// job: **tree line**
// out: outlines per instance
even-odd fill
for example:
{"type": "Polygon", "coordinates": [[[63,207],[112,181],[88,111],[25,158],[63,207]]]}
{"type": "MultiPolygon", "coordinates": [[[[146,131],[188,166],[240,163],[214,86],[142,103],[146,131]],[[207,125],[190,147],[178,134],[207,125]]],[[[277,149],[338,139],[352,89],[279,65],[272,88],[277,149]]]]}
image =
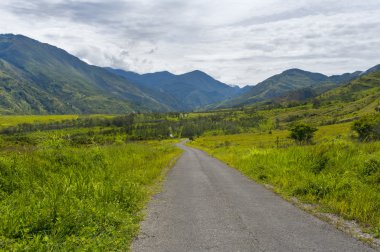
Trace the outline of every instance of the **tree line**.
{"type": "Polygon", "coordinates": [[[0,134],[7,135],[11,135],[39,131],[44,131],[77,128],[85,128],[100,127],[100,133],[105,135],[110,134],[124,133],[128,135],[130,139],[136,140],[155,139],[161,139],[173,137],[187,137],[189,138],[199,136],[209,131],[213,131],[216,134],[237,134],[258,126],[267,119],[256,113],[247,113],[237,116],[232,112],[223,112],[225,113],[195,114],[189,117],[189,114],[175,113],[159,114],[161,113],[135,114],[129,114],[112,118],[100,117],[91,117],[72,119],[46,123],[24,123],[9,127],[0,130],[0,134]]]}

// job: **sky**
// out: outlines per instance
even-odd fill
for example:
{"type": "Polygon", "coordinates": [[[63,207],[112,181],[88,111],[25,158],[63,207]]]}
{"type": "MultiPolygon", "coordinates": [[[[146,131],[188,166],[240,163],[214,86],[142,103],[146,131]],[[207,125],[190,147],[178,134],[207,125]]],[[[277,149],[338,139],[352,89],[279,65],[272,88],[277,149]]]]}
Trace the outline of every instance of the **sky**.
{"type": "Polygon", "coordinates": [[[271,76],[290,68],[296,68],[330,75],[367,69],[380,63],[380,0],[218,0],[0,0],[0,33],[8,33],[21,34],[64,49],[70,53],[93,65],[106,66],[143,73],[162,71],[166,70],[178,74],[195,70],[200,70],[225,83],[243,86],[248,84],[253,85],[271,76]]]}

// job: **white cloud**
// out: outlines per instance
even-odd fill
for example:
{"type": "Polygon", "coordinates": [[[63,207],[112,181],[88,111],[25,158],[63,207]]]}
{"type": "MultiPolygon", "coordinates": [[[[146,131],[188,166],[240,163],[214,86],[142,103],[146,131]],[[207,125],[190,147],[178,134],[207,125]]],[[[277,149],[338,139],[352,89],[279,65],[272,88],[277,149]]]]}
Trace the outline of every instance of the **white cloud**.
{"type": "Polygon", "coordinates": [[[270,0],[266,1],[252,0],[195,0],[191,1],[173,0],[79,0],[3,0],[0,4],[0,33],[19,33],[58,46],[83,59],[92,64],[116,67],[139,72],[149,72],[166,70],[178,73],[200,69],[225,82],[235,84],[254,84],[270,76],[286,69],[295,67],[328,74],[335,74],[366,69],[380,62],[380,2],[376,0],[359,1],[327,0],[318,1],[298,0],[270,0]]]}

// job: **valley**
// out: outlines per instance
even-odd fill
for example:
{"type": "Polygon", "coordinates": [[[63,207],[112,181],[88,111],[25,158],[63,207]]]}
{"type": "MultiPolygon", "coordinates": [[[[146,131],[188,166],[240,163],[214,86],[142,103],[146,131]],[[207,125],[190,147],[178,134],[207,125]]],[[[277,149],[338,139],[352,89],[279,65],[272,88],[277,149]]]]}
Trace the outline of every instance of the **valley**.
{"type": "MultiPolygon", "coordinates": [[[[380,233],[380,144],[380,65],[367,70],[331,76],[297,69],[286,70],[265,80],[254,86],[239,87],[225,84],[198,70],[182,74],[174,74],[167,71],[143,74],[111,68],[92,66],[56,47],[19,35],[6,34],[0,37],[0,249],[8,251],[130,250],[134,239],[138,248],[149,248],[158,242],[149,243],[156,235],[152,230],[148,201],[154,197],[160,216],[166,216],[157,228],[179,234],[190,232],[203,248],[237,248],[236,239],[227,242],[216,219],[220,217],[247,241],[245,248],[264,248],[275,251],[285,244],[293,251],[306,246],[322,251],[335,246],[357,246],[358,250],[378,249],[380,233]],[[293,200],[312,205],[317,212],[332,214],[357,223],[364,236],[352,235],[367,245],[286,203],[293,200]],[[279,220],[284,229],[292,227],[297,230],[294,239],[284,239],[283,232],[263,214],[261,220],[267,220],[266,226],[255,230],[254,225],[260,221],[250,217],[256,211],[262,213],[277,203],[285,207],[294,221],[279,220]],[[197,216],[204,236],[200,236],[176,220],[182,215],[190,215],[182,220],[190,224],[197,216]],[[309,140],[291,138],[296,126],[314,129],[309,140]],[[212,181],[234,180],[224,188],[220,182],[213,184],[201,180],[209,175],[212,181]],[[330,230],[332,235],[326,238],[321,230],[313,229],[313,222],[330,230]],[[247,224],[251,233],[259,232],[254,239],[240,228],[247,224]],[[161,198],[172,203],[172,216],[162,203],[161,198]],[[140,225],[151,233],[141,241],[140,225]],[[261,202],[254,198],[255,193],[271,198],[261,202]],[[186,209],[181,208],[189,198],[195,203],[186,209]],[[314,239],[328,241],[326,246],[317,246],[314,239]],[[296,220],[300,215],[308,224],[304,227],[296,220]],[[226,210],[234,212],[233,218],[223,217],[226,210]],[[214,228],[217,239],[206,239],[214,228]],[[259,186],[259,183],[271,188],[277,195],[259,186]],[[283,242],[271,247],[274,237],[283,242]],[[176,183],[187,186],[182,192],[176,183]],[[177,144],[188,138],[186,146],[177,144]],[[232,223],[235,217],[241,218],[241,222],[232,223]],[[167,186],[177,188],[173,191],[166,191],[167,186]],[[175,192],[182,193],[183,197],[176,198],[175,192]],[[200,214],[214,211],[216,215],[200,214]],[[306,235],[315,232],[315,238],[306,235]],[[299,231],[305,228],[305,236],[299,231]],[[272,235],[260,235],[274,231],[272,235]],[[240,190],[241,194],[230,196],[240,190]],[[219,161],[207,156],[204,151],[219,161]]],[[[191,242],[184,238],[184,243],[178,244],[169,237],[164,237],[183,251],[191,242]]]]}

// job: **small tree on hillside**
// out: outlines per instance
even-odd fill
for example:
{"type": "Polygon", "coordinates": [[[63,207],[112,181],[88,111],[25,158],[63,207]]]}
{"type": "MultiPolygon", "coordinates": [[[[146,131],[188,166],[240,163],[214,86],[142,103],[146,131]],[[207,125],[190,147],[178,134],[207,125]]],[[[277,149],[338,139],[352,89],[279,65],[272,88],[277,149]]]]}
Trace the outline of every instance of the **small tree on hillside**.
{"type": "Polygon", "coordinates": [[[304,144],[311,143],[311,141],[314,135],[315,131],[317,131],[317,128],[310,126],[306,124],[298,124],[290,128],[290,138],[294,139],[295,140],[297,144],[304,144]]]}
{"type": "Polygon", "coordinates": [[[361,141],[379,140],[380,138],[380,116],[375,114],[371,114],[373,115],[367,115],[354,122],[352,129],[357,132],[361,141]]]}

